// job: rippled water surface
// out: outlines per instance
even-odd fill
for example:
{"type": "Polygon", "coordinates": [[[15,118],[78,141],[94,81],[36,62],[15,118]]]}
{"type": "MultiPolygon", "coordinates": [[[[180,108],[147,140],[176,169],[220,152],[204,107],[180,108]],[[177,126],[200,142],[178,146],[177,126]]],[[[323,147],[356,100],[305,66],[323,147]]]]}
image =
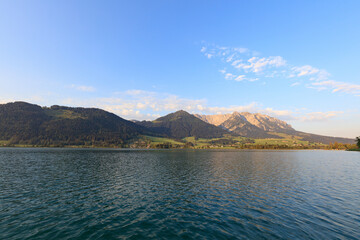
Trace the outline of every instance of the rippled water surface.
{"type": "Polygon", "coordinates": [[[360,152],[328,151],[160,151],[89,149],[22,149],[0,148],[0,239],[142,239],[146,238],[165,239],[360,239],[360,152]]]}

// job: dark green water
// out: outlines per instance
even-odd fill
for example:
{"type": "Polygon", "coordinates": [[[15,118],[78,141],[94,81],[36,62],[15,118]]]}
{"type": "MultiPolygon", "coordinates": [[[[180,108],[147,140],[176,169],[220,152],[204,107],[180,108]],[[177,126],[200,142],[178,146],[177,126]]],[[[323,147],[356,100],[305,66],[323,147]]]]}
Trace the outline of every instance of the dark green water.
{"type": "Polygon", "coordinates": [[[186,239],[360,239],[360,152],[326,151],[159,151],[72,149],[20,149],[0,148],[0,239],[186,239]]]}

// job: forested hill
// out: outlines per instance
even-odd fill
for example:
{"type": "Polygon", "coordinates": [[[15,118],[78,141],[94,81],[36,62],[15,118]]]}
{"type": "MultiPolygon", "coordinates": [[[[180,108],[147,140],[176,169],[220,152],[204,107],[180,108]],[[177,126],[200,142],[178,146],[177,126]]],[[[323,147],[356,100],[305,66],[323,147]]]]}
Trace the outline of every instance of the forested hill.
{"type": "Polygon", "coordinates": [[[137,122],[141,125],[150,129],[154,132],[156,132],[170,138],[181,139],[186,137],[209,138],[216,138],[224,136],[224,134],[229,134],[228,131],[221,128],[205,122],[199,119],[193,115],[186,112],[186,111],[181,110],[174,113],[169,114],[163,117],[161,117],[153,121],[147,121],[137,122]]]}
{"type": "Polygon", "coordinates": [[[16,102],[0,105],[0,140],[10,140],[10,144],[26,144],[46,146],[59,145],[76,145],[119,146],[123,145],[125,141],[140,134],[148,133],[145,128],[134,123],[121,118],[116,115],[100,109],[92,108],[76,108],[57,106],[53,106],[49,108],[23,102],[16,102]]]}

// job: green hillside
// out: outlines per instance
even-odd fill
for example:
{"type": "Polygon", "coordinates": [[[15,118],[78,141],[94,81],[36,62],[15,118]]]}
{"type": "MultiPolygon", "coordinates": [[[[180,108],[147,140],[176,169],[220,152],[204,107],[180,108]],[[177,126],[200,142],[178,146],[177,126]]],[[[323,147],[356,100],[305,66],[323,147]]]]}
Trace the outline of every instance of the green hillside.
{"type": "Polygon", "coordinates": [[[53,106],[49,108],[43,108],[39,106],[23,102],[16,102],[0,105],[0,140],[6,141],[10,145],[16,144],[48,146],[69,145],[112,146],[122,146],[128,140],[140,134],[147,133],[146,129],[129,121],[123,119],[113,114],[100,109],[92,108],[74,108],[57,106],[53,106]]]}
{"type": "Polygon", "coordinates": [[[163,117],[161,117],[151,122],[145,121],[137,123],[152,130],[150,131],[156,132],[165,137],[177,139],[182,139],[187,137],[206,138],[211,138],[220,137],[225,134],[229,134],[229,132],[221,128],[207,123],[188,113],[184,111],[177,111],[177,112],[169,114],[163,117]]]}

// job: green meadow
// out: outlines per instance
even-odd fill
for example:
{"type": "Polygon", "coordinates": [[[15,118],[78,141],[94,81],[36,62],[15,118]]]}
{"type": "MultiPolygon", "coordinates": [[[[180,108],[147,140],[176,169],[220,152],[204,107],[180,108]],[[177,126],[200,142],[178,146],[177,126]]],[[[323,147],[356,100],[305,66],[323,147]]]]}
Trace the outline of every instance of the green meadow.
{"type": "MultiPolygon", "coordinates": [[[[144,143],[145,141],[148,148],[164,148],[165,144],[166,148],[187,148],[202,149],[213,148],[242,149],[248,149],[246,148],[255,149],[270,149],[274,148],[279,149],[313,149],[319,148],[324,149],[329,145],[318,143],[312,143],[308,141],[304,141],[297,138],[271,139],[252,139],[244,137],[227,135],[221,138],[215,138],[207,139],[203,138],[187,137],[182,139],[176,140],[168,138],[162,137],[143,136],[140,138],[144,143]]],[[[133,145],[134,148],[138,146],[133,145]]]]}

